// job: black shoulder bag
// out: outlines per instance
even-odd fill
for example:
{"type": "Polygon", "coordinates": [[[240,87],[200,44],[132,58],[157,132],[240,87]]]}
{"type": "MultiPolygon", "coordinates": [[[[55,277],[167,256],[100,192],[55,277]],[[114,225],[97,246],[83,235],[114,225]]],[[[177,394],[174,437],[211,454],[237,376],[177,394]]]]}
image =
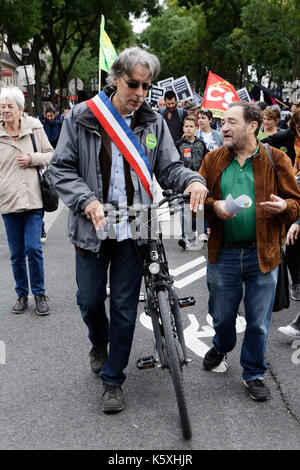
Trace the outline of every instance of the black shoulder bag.
{"type": "MultiPolygon", "coordinates": [[[[290,304],[289,286],[289,282],[287,266],[285,253],[282,247],[281,240],[282,242],[282,234],[280,229],[280,235],[279,239],[280,247],[281,262],[278,267],[278,280],[276,290],[275,298],[273,308],[273,312],[276,312],[285,309],[289,308],[290,304]]],[[[277,187],[278,187],[277,177],[276,170],[272,154],[270,149],[269,144],[263,144],[266,150],[274,171],[274,175],[277,187]]]]}
{"type": "MultiPolygon", "coordinates": [[[[38,170],[43,204],[43,209],[47,212],[53,212],[58,208],[59,198],[52,184],[49,173],[48,169],[41,166],[38,170]]],[[[30,134],[33,146],[34,152],[38,152],[37,148],[35,138],[33,134],[30,134]]]]}

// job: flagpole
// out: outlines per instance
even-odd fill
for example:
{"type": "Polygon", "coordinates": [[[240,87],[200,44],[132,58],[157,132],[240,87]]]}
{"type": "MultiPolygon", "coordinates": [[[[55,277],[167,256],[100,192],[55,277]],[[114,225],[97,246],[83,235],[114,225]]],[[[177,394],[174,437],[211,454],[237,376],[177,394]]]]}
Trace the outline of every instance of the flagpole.
{"type": "Polygon", "coordinates": [[[98,83],[98,92],[102,91],[101,90],[101,69],[99,66],[99,70],[98,83]]]}

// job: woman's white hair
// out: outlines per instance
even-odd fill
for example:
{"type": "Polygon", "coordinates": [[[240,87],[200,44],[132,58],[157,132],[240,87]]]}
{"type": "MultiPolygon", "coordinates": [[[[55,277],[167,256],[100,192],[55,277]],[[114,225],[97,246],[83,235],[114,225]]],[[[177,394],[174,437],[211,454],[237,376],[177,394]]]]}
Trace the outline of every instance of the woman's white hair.
{"type": "Polygon", "coordinates": [[[0,101],[3,99],[7,98],[12,100],[16,102],[19,109],[23,109],[24,108],[25,100],[23,92],[17,87],[6,87],[1,89],[0,96],[0,101]]]}
{"type": "Polygon", "coordinates": [[[109,85],[113,85],[113,77],[120,78],[124,73],[129,76],[130,76],[134,68],[139,65],[149,70],[149,78],[151,81],[156,77],[157,77],[160,71],[160,64],[158,58],[154,55],[138,47],[131,47],[122,51],[112,65],[106,80],[109,85]]]}

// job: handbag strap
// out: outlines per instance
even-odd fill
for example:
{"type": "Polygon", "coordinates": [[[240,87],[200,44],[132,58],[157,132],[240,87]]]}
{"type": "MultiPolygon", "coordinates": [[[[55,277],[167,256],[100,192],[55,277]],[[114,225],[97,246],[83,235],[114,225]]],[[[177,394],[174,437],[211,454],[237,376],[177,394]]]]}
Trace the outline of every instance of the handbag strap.
{"type": "MultiPolygon", "coordinates": [[[[268,143],[264,143],[266,144],[263,144],[267,152],[268,157],[270,162],[272,165],[274,173],[274,176],[277,188],[278,188],[278,180],[277,175],[276,168],[272,154],[270,147],[268,143]]],[[[280,223],[280,231],[279,238],[280,248],[282,245],[282,226],[280,223]]]]}
{"type": "Polygon", "coordinates": [[[37,147],[34,134],[32,132],[30,135],[32,142],[34,152],[35,152],[39,151],[37,149],[37,147]]]}

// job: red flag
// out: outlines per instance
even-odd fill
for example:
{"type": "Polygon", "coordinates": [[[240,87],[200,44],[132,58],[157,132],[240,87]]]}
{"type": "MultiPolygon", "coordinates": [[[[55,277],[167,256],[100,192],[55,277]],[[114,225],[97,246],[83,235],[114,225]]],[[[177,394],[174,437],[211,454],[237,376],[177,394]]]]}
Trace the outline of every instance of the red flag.
{"type": "Polygon", "coordinates": [[[213,117],[223,117],[224,113],[231,102],[236,101],[240,101],[240,97],[238,95],[234,87],[228,82],[210,71],[209,74],[202,104],[202,108],[210,109],[213,113],[213,117]]]}

